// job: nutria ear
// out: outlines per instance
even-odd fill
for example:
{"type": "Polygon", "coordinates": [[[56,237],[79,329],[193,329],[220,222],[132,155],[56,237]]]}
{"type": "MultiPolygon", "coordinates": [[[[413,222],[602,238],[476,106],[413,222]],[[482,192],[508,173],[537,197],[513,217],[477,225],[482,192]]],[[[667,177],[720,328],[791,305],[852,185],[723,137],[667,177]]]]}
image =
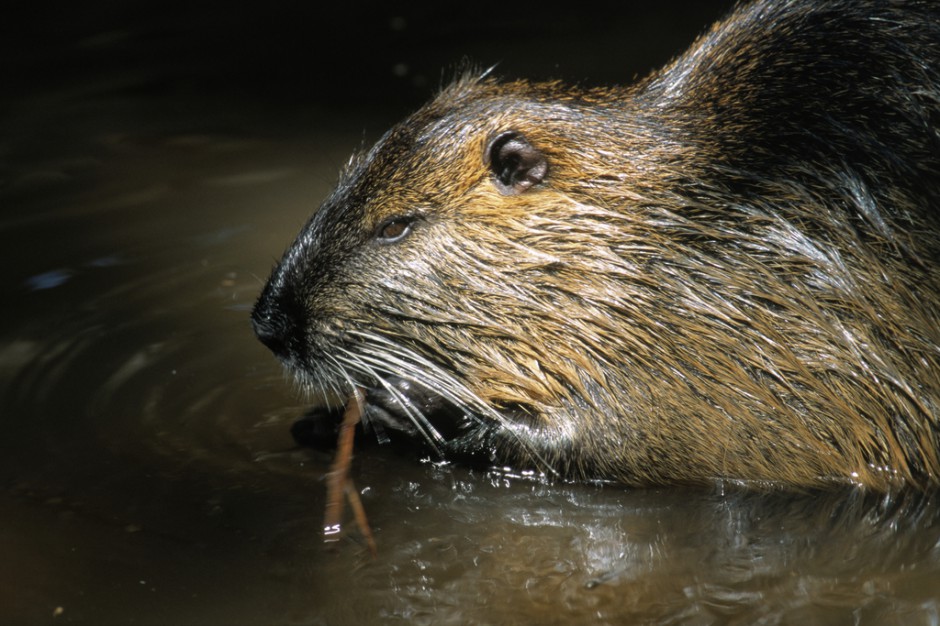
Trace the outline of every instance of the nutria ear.
{"type": "Polygon", "coordinates": [[[505,195],[513,195],[522,193],[534,185],[543,181],[547,173],[547,162],[543,154],[529,143],[521,134],[510,131],[498,135],[492,139],[483,159],[494,175],[494,182],[501,193],[505,195]]]}

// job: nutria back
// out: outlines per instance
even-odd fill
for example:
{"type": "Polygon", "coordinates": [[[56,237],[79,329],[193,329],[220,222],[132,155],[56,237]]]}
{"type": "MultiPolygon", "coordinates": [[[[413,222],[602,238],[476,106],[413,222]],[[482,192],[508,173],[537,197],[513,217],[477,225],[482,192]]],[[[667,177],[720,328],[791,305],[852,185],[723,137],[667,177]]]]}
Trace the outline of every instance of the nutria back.
{"type": "Polygon", "coordinates": [[[276,267],[251,316],[258,335],[309,388],[334,403],[358,386],[367,389],[367,417],[375,428],[393,427],[422,439],[442,455],[476,457],[567,477],[606,477],[630,484],[697,483],[721,478],[802,486],[848,481],[880,489],[906,484],[923,486],[940,483],[940,81],[940,14],[932,1],[796,0],[749,4],[712,29],[669,66],[631,87],[581,89],[557,83],[499,82],[486,75],[461,78],[349,163],[339,182],[276,267]]]}

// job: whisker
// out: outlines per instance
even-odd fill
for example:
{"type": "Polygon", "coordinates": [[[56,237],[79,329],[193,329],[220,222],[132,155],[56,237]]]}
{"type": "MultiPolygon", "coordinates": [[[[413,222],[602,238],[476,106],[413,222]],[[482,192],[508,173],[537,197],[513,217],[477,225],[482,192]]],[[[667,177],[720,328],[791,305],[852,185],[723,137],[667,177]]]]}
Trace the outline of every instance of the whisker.
{"type": "Polygon", "coordinates": [[[442,451],[438,444],[444,443],[444,439],[428,420],[426,416],[415,408],[402,393],[391,385],[368,364],[360,359],[354,354],[348,351],[343,355],[330,357],[349,366],[375,380],[397,400],[408,417],[418,430],[428,441],[431,446],[438,455],[444,456],[442,451]]]}
{"type": "MultiPolygon", "coordinates": [[[[409,350],[380,334],[353,329],[350,333],[363,341],[357,348],[361,359],[396,376],[413,380],[437,393],[456,406],[469,410],[466,414],[478,423],[486,425],[481,416],[486,416],[508,433],[526,450],[534,462],[545,472],[553,475],[557,474],[543,454],[531,444],[533,438],[523,436],[528,428],[512,422],[482,399],[452,374],[421,355],[409,350]]],[[[389,389],[400,400],[399,391],[389,389]]]]}

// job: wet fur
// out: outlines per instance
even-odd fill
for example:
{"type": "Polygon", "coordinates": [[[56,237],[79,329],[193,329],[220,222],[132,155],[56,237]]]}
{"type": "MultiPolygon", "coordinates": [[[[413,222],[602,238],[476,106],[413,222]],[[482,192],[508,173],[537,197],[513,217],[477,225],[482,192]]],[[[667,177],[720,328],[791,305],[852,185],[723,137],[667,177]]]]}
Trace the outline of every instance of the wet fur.
{"type": "Polygon", "coordinates": [[[255,327],[296,374],[326,396],[345,397],[353,384],[371,388],[382,420],[424,439],[442,454],[470,452],[571,477],[608,477],[630,484],[697,482],[726,478],[804,486],[846,480],[876,488],[940,483],[940,15],[931,2],[797,1],[748,4],[700,38],[685,55],[632,88],[580,89],[558,83],[499,82],[486,76],[462,78],[348,164],[336,189],[312,218],[273,274],[254,312],[255,327]],[[492,140],[508,130],[520,134],[544,159],[548,171],[530,188],[508,194],[486,161],[492,140]],[[408,218],[407,234],[394,242],[378,236],[393,218],[408,218]]]}

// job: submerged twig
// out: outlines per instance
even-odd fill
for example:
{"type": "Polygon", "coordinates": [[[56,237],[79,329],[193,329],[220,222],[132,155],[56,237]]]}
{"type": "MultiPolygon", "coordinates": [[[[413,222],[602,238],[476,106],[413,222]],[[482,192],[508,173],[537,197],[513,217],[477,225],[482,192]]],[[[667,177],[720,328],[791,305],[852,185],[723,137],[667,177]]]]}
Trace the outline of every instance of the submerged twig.
{"type": "Polygon", "coordinates": [[[346,494],[353,512],[355,520],[366,542],[370,552],[374,559],[377,555],[377,546],[375,542],[358,492],[351,478],[347,478],[346,485],[346,494]]]}
{"type": "Polygon", "coordinates": [[[349,475],[352,457],[355,427],[361,418],[363,397],[361,390],[355,388],[347,403],[345,412],[339,430],[336,455],[327,479],[327,500],[324,523],[324,541],[329,542],[336,541],[341,533],[344,504],[344,494],[350,503],[356,523],[364,537],[373,557],[377,556],[377,548],[361,500],[349,475]]]}

